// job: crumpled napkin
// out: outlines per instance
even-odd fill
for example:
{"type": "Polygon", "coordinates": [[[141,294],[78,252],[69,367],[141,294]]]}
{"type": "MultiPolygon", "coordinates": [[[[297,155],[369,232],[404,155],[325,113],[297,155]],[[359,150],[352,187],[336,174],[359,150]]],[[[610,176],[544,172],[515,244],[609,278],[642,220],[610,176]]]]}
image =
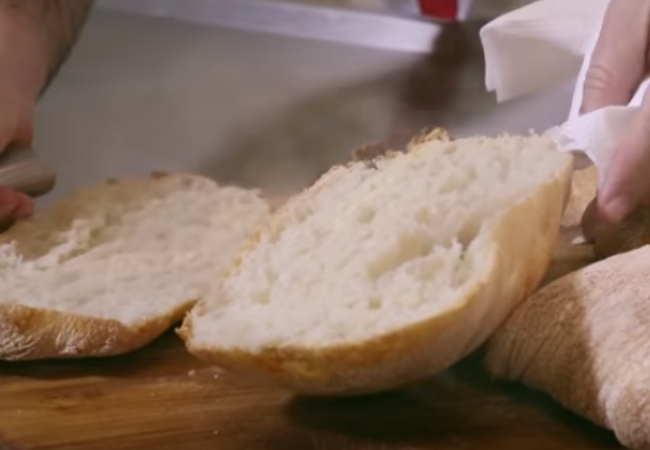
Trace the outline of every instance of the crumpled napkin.
{"type": "Polygon", "coordinates": [[[610,0],[540,0],[499,17],[483,27],[480,34],[485,56],[487,89],[496,93],[497,101],[502,102],[553,87],[559,83],[575,78],[576,82],[572,103],[566,122],[544,132],[556,141],[561,151],[575,153],[575,168],[582,168],[593,163],[601,176],[605,173],[610,160],[626,126],[636,114],[650,79],[645,79],[628,106],[607,107],[584,115],[579,114],[585,76],[603,21],[606,10],[610,0]]]}

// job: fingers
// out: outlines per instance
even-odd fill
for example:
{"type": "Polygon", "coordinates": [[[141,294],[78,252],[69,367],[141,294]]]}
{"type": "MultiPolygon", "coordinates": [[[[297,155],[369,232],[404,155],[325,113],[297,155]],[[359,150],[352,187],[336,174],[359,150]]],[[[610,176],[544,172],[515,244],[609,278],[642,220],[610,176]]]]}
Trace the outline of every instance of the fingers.
{"type": "Polygon", "coordinates": [[[18,193],[18,199],[16,207],[13,212],[13,219],[25,219],[31,216],[33,212],[34,206],[34,200],[26,194],[18,193]]]}
{"type": "Polygon", "coordinates": [[[602,220],[615,223],[622,222],[638,205],[650,203],[650,90],[646,93],[635,120],[630,124],[628,133],[616,150],[606,174],[598,198],[598,205],[599,215],[602,220]]]}
{"type": "Polygon", "coordinates": [[[7,90],[0,78],[0,154],[11,144],[28,145],[32,142],[34,131],[34,116],[35,102],[31,99],[18,91],[7,90]]]}
{"type": "MultiPolygon", "coordinates": [[[[33,209],[33,199],[27,195],[7,187],[0,187],[0,232],[6,230],[15,220],[29,217],[32,213],[33,209]]],[[[22,126],[16,127],[14,122],[0,120],[0,153],[5,150],[7,146],[14,143],[23,144],[29,144],[32,138],[33,128],[31,121],[25,121],[22,126]]]]}
{"type": "Polygon", "coordinates": [[[0,189],[0,221],[20,219],[28,217],[32,213],[33,207],[33,200],[28,196],[24,194],[2,186],[0,189]]]}
{"type": "Polygon", "coordinates": [[[650,27],[650,0],[611,0],[606,13],[602,29],[586,75],[581,112],[586,113],[608,106],[628,104],[646,73],[648,34],[650,27]]]}
{"type": "MultiPolygon", "coordinates": [[[[648,48],[650,25],[650,0],[611,0],[605,15],[603,26],[586,75],[581,112],[586,113],[605,107],[628,104],[648,71],[648,48]]],[[[650,196],[650,166],[650,98],[647,94],[638,116],[630,126],[630,130],[626,137],[619,145],[606,174],[596,202],[585,213],[582,227],[588,230],[601,222],[620,223],[641,203],[650,196]]]]}

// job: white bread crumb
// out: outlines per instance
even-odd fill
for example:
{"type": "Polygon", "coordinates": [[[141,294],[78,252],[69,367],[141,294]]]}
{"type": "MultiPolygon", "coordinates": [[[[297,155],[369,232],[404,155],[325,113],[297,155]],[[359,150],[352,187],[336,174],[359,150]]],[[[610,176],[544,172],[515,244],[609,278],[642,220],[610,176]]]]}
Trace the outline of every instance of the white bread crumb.
{"type": "Polygon", "coordinates": [[[219,186],[211,180],[198,176],[179,174],[154,176],[113,181],[79,189],[30,220],[21,222],[0,237],[0,284],[2,291],[0,302],[0,358],[11,359],[104,355],[120,353],[145,344],[178,320],[211,285],[220,281],[252,230],[261,225],[268,215],[268,207],[255,191],[219,186]]]}
{"type": "Polygon", "coordinates": [[[417,142],[412,151],[332,169],[314,185],[278,211],[241,258],[222,286],[216,288],[191,312],[180,331],[190,351],[227,369],[270,380],[304,393],[335,393],[383,390],[442,370],[481,344],[515,306],[536,286],[550,261],[571,176],[571,157],[560,153],[549,139],[537,136],[523,137],[504,136],[498,139],[479,138],[417,142]]]}

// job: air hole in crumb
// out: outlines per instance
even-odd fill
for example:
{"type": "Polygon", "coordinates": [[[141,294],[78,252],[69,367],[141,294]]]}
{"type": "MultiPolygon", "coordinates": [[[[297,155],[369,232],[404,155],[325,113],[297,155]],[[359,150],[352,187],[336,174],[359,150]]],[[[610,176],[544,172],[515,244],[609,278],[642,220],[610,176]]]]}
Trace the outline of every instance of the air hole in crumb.
{"type": "Polygon", "coordinates": [[[468,257],[467,249],[478,236],[481,229],[481,224],[477,221],[470,220],[459,230],[458,237],[458,241],[462,248],[462,252],[459,259],[453,274],[451,285],[452,288],[456,288],[465,284],[473,272],[474,260],[468,257]]]}
{"type": "Polygon", "coordinates": [[[412,269],[409,274],[419,281],[423,282],[427,282],[433,279],[443,270],[445,266],[445,261],[438,259],[427,261],[427,262],[412,269]]]}
{"type": "Polygon", "coordinates": [[[459,180],[455,177],[451,175],[447,175],[440,183],[437,190],[439,194],[445,194],[456,191],[460,185],[459,180]]]}
{"type": "Polygon", "coordinates": [[[274,228],[270,228],[270,229],[266,235],[263,235],[263,237],[266,237],[271,244],[276,243],[280,238],[282,234],[283,230],[279,227],[272,227],[274,228]]]}
{"type": "Polygon", "coordinates": [[[81,275],[77,272],[73,272],[71,273],[64,273],[60,275],[59,276],[58,281],[63,284],[71,284],[80,281],[81,277],[81,275]]]}
{"type": "Polygon", "coordinates": [[[458,241],[462,246],[464,251],[468,247],[473,240],[475,240],[479,233],[481,227],[481,223],[476,220],[468,220],[460,229],[458,233],[458,241]]]}
{"type": "Polygon", "coordinates": [[[368,275],[371,280],[376,280],[406,263],[421,257],[429,253],[434,244],[430,236],[423,233],[404,233],[398,237],[389,250],[384,253],[369,264],[368,271],[368,275]]]}
{"type": "Polygon", "coordinates": [[[271,268],[267,268],[266,273],[266,277],[268,282],[270,283],[274,283],[277,279],[277,273],[273,270],[271,268]]]}
{"type": "Polygon", "coordinates": [[[380,297],[376,296],[371,296],[368,300],[368,307],[371,309],[380,309],[382,305],[382,302],[380,297]]]}
{"type": "Polygon", "coordinates": [[[255,302],[261,304],[268,304],[270,301],[270,291],[267,289],[263,289],[265,290],[260,290],[254,293],[253,296],[255,302]]]}
{"type": "Polygon", "coordinates": [[[473,272],[473,261],[467,258],[467,254],[464,250],[458,261],[454,270],[450,284],[450,287],[453,289],[459,288],[467,282],[473,272]]]}
{"type": "Polygon", "coordinates": [[[361,223],[368,223],[372,221],[376,214],[376,210],[372,208],[368,207],[362,207],[358,209],[357,213],[358,221],[361,223]]]}
{"type": "Polygon", "coordinates": [[[430,212],[426,209],[425,208],[421,208],[415,212],[414,219],[415,219],[417,223],[424,225],[431,225],[431,216],[430,212]]]}
{"type": "Polygon", "coordinates": [[[302,207],[296,207],[292,208],[291,212],[294,220],[299,223],[300,223],[304,222],[307,218],[313,214],[313,212],[310,207],[304,206],[300,206],[302,207]]]}

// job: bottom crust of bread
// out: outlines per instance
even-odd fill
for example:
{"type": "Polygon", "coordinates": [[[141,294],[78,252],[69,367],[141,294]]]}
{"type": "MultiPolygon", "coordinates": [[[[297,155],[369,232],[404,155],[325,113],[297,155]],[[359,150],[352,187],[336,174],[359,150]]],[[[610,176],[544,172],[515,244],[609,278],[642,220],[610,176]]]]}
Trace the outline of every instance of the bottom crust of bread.
{"type": "Polygon", "coordinates": [[[0,360],[17,361],[57,358],[57,359],[112,356],[126,353],[149,344],[173,325],[181,320],[186,312],[195,304],[196,300],[189,300],[163,315],[149,318],[133,326],[126,325],[113,319],[106,319],[20,305],[0,305],[0,360]]]}

